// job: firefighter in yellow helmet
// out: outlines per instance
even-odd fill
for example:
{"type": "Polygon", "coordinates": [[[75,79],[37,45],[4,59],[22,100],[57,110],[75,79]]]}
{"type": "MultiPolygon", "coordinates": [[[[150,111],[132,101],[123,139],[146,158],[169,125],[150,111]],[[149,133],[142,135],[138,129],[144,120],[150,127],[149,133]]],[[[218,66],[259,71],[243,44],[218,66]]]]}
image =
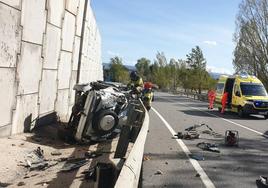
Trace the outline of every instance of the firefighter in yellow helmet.
{"type": "Polygon", "coordinates": [[[131,80],[129,84],[128,85],[129,88],[133,90],[132,91],[136,94],[141,94],[141,93],[143,89],[143,82],[142,78],[138,75],[136,71],[132,71],[130,74],[130,78],[131,80]]]}

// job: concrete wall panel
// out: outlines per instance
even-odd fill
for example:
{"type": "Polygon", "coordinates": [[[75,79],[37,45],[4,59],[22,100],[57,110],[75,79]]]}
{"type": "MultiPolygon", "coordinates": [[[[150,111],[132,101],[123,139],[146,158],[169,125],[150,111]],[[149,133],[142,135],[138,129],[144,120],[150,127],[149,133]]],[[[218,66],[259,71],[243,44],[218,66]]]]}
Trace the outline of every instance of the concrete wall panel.
{"type": "Polygon", "coordinates": [[[20,29],[20,11],[19,11],[1,3],[0,4],[0,55],[0,66],[3,67],[15,67],[16,65],[17,54],[19,51],[21,30],[20,29]]]}
{"type": "Polygon", "coordinates": [[[77,36],[81,36],[81,31],[82,27],[83,17],[84,10],[85,0],[80,0],[79,3],[78,12],[76,22],[76,34],[77,36]]]}
{"type": "Polygon", "coordinates": [[[17,102],[16,109],[14,113],[12,128],[12,134],[14,134],[24,132],[24,129],[30,124],[34,125],[36,119],[38,116],[38,94],[30,94],[32,95],[17,96],[17,102]]]}
{"type": "Polygon", "coordinates": [[[58,90],[57,100],[56,105],[56,110],[59,117],[61,121],[68,121],[68,103],[69,89],[66,89],[62,90],[58,90]]]}
{"type": "Polygon", "coordinates": [[[20,6],[21,0],[0,0],[0,2],[2,2],[11,6],[17,9],[20,9],[22,7],[20,6]]]}
{"type": "Polygon", "coordinates": [[[23,26],[22,39],[25,41],[31,42],[39,44],[42,44],[43,35],[45,28],[46,13],[45,8],[45,0],[22,0],[21,24],[23,26]]]}
{"type": "Polygon", "coordinates": [[[69,88],[70,79],[71,75],[72,63],[71,65],[72,57],[72,53],[67,52],[63,51],[62,51],[59,65],[58,74],[58,80],[59,82],[58,89],[64,89],[69,88]]]}
{"type": "Polygon", "coordinates": [[[74,104],[75,96],[75,92],[73,88],[76,83],[77,75],[77,71],[72,71],[71,76],[70,84],[69,93],[69,106],[72,106],[74,104]]]}
{"type": "MultiPolygon", "coordinates": [[[[0,136],[23,132],[26,126],[28,130],[30,125],[34,125],[36,120],[40,117],[55,110],[63,122],[67,121],[69,117],[75,96],[74,95],[73,86],[76,82],[79,51],[80,53],[81,30],[84,10],[85,0],[0,0],[0,68],[0,87],[5,89],[0,91],[0,136]]],[[[82,58],[81,62],[80,83],[87,83],[102,78],[100,50],[100,38],[93,13],[89,3],[87,14],[87,20],[85,23],[85,32],[83,36],[82,58]]]]}
{"type": "Polygon", "coordinates": [[[47,26],[44,43],[43,47],[43,51],[44,63],[43,68],[52,69],[57,69],[61,46],[61,30],[58,28],[50,24],[47,24],[47,26]]]}
{"type": "Polygon", "coordinates": [[[64,12],[65,2],[64,0],[47,0],[48,17],[47,20],[50,23],[55,25],[59,27],[62,27],[62,20],[64,12]]]}
{"type": "Polygon", "coordinates": [[[1,68],[0,69],[0,89],[1,87],[0,94],[1,103],[0,108],[0,117],[1,115],[0,122],[0,127],[9,124],[11,124],[12,111],[15,100],[15,95],[16,91],[15,84],[15,69],[1,68]]]}
{"type": "Polygon", "coordinates": [[[72,14],[76,15],[78,10],[79,0],[66,0],[66,9],[72,13],[72,14]]]}
{"type": "Polygon", "coordinates": [[[41,79],[40,88],[40,94],[39,98],[40,108],[39,113],[42,114],[53,111],[56,98],[57,90],[57,71],[55,70],[43,70],[42,81],[41,79]]]}
{"type": "Polygon", "coordinates": [[[65,12],[63,24],[62,35],[62,49],[67,51],[72,52],[73,48],[74,37],[75,33],[75,16],[70,13],[66,11],[65,12]]]}
{"type": "Polygon", "coordinates": [[[18,95],[38,92],[39,80],[40,82],[41,76],[42,63],[41,52],[41,46],[33,44],[22,42],[21,56],[19,58],[18,69],[17,67],[19,85],[18,94],[20,94],[18,95]]]}
{"type": "Polygon", "coordinates": [[[78,68],[79,53],[80,47],[80,38],[76,36],[75,39],[74,45],[73,58],[73,63],[72,70],[77,70],[78,68]]]}

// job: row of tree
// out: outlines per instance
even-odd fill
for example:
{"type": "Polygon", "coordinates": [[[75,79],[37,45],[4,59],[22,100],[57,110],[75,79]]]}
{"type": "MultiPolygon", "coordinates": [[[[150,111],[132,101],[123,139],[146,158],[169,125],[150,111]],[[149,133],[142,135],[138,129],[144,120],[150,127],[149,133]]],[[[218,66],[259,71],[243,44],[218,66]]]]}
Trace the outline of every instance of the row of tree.
{"type": "MultiPolygon", "coordinates": [[[[199,46],[195,46],[190,53],[186,55],[186,60],[181,60],[183,59],[176,60],[173,58],[168,61],[163,52],[159,52],[156,54],[156,58],[153,63],[148,59],[143,57],[137,60],[137,62],[135,66],[139,75],[146,81],[150,81],[158,85],[162,89],[170,89],[174,90],[178,88],[182,88],[186,90],[189,90],[201,93],[201,91],[215,87],[216,80],[212,79],[206,70],[206,61],[203,55],[202,51],[199,46]]],[[[112,80],[125,83],[129,81],[128,75],[128,71],[123,65],[122,59],[118,57],[115,57],[110,59],[111,66],[112,80]]]]}
{"type": "Polygon", "coordinates": [[[234,36],[234,42],[236,43],[236,47],[234,53],[234,57],[233,64],[237,72],[241,71],[245,71],[256,76],[261,80],[268,89],[268,0],[243,0],[240,5],[239,12],[237,16],[236,25],[236,30],[234,36]]]}

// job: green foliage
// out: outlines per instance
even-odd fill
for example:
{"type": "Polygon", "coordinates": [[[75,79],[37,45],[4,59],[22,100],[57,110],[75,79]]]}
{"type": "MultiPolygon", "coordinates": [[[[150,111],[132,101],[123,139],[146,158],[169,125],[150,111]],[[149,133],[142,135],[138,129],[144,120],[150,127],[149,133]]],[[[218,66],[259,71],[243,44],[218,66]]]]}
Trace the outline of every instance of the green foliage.
{"type": "Polygon", "coordinates": [[[129,79],[129,75],[127,69],[123,66],[122,59],[116,56],[116,57],[110,59],[111,66],[111,70],[110,70],[112,73],[112,81],[117,82],[126,83],[124,84],[128,83],[129,79]]]}
{"type": "Polygon", "coordinates": [[[143,57],[143,58],[138,59],[136,64],[135,66],[139,75],[144,79],[142,80],[148,80],[150,77],[150,60],[143,57]]]}
{"type": "Polygon", "coordinates": [[[237,72],[245,71],[256,76],[261,80],[268,89],[268,26],[268,5],[267,0],[243,0],[239,7],[239,12],[237,16],[236,25],[236,31],[234,35],[234,42],[236,43],[236,47],[234,51],[234,58],[233,63],[234,67],[237,72]]]}
{"type": "MultiPolygon", "coordinates": [[[[206,61],[200,48],[197,46],[192,49],[190,53],[185,57],[187,57],[186,61],[181,59],[177,60],[173,58],[168,62],[166,57],[163,52],[157,52],[156,57],[153,63],[148,59],[144,57],[138,59],[135,66],[139,75],[143,78],[144,81],[150,81],[159,86],[160,89],[169,90],[175,90],[180,87],[188,90],[195,91],[201,93],[201,90],[206,90],[211,88],[215,88],[216,82],[213,78],[212,79],[206,70],[206,61]]],[[[122,59],[118,57],[111,58],[112,65],[111,70],[113,73],[113,81],[116,81],[125,83],[129,78],[128,74],[125,68],[122,63],[122,59]]]]}

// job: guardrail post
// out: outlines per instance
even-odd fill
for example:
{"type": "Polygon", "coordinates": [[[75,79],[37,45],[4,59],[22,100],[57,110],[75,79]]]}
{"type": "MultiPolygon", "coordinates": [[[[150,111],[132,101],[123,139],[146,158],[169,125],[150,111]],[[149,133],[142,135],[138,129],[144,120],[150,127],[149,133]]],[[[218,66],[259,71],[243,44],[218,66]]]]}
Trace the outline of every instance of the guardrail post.
{"type": "Polygon", "coordinates": [[[130,140],[132,134],[134,139],[135,139],[137,133],[140,128],[139,127],[135,128],[134,129],[132,133],[133,126],[134,128],[135,126],[135,122],[136,122],[141,111],[142,110],[137,109],[141,104],[134,103],[130,103],[129,105],[129,109],[127,113],[127,120],[126,125],[123,125],[121,131],[120,135],[116,149],[115,153],[114,158],[123,158],[125,155],[127,151],[127,150],[130,140]]]}

